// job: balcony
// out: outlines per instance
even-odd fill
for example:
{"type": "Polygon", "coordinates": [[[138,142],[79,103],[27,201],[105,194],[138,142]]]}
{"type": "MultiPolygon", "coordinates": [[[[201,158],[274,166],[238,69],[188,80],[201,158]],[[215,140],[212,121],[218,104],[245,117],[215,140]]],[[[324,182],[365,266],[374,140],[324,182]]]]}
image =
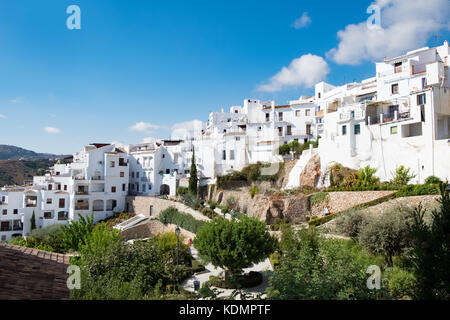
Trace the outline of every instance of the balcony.
{"type": "Polygon", "coordinates": [[[367,119],[367,123],[370,125],[387,123],[402,120],[412,119],[411,118],[410,110],[406,112],[398,113],[397,112],[391,113],[380,114],[375,117],[370,117],[370,115],[367,119]]]}

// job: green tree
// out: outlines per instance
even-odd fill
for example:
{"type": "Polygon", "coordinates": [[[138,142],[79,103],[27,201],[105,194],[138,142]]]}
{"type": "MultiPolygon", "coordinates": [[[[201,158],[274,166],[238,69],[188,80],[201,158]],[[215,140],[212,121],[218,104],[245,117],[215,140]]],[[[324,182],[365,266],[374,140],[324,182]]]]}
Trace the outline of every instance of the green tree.
{"type": "Polygon", "coordinates": [[[402,165],[401,165],[396,168],[395,174],[391,183],[397,185],[407,185],[409,181],[415,177],[416,177],[416,175],[412,173],[410,173],[411,168],[407,168],[402,165]]]}
{"type": "Polygon", "coordinates": [[[448,190],[446,190],[449,184],[443,183],[441,186],[441,198],[439,199],[440,207],[432,211],[432,220],[431,224],[427,224],[424,218],[425,212],[420,205],[416,210],[414,217],[414,223],[411,228],[412,243],[413,247],[412,254],[412,258],[414,265],[414,271],[417,282],[416,298],[423,299],[441,299],[446,300],[450,299],[450,274],[449,270],[450,262],[450,199],[448,190]]]}
{"type": "Polygon", "coordinates": [[[30,231],[32,231],[36,229],[36,225],[35,214],[34,209],[30,220],[30,231]]]}
{"type": "Polygon", "coordinates": [[[198,181],[197,173],[197,169],[195,161],[195,150],[193,149],[191,165],[190,170],[190,176],[189,180],[188,189],[190,193],[196,196],[197,195],[198,181]]]}
{"type": "Polygon", "coordinates": [[[373,298],[376,293],[370,291],[366,286],[367,276],[366,272],[367,266],[360,259],[356,259],[344,249],[341,240],[333,240],[321,238],[315,229],[304,229],[294,232],[290,228],[283,231],[287,233],[286,239],[289,239],[289,246],[283,245],[282,255],[279,263],[275,268],[273,275],[270,279],[267,291],[268,299],[319,300],[337,299],[341,300],[373,298]]]}
{"type": "Polygon", "coordinates": [[[69,225],[62,226],[61,235],[62,241],[65,245],[67,249],[72,249],[76,251],[81,247],[79,246],[85,245],[88,238],[94,228],[93,215],[89,216],[86,218],[80,215],[78,221],[71,221],[69,225]]]}
{"type": "Polygon", "coordinates": [[[276,239],[271,236],[267,230],[265,223],[256,219],[247,217],[243,217],[239,220],[215,219],[201,227],[194,241],[194,245],[198,250],[200,257],[207,263],[211,262],[214,266],[223,268],[226,272],[225,275],[237,275],[241,273],[242,269],[250,266],[263,260],[271,254],[276,249],[276,239]]]}

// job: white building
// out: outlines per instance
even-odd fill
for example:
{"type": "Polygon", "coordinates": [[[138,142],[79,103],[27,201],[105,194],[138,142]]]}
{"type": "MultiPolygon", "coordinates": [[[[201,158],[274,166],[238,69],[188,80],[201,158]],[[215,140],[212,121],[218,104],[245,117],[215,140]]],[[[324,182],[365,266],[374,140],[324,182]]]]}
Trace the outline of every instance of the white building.
{"type": "Polygon", "coordinates": [[[81,152],[74,155],[72,164],[56,164],[48,173],[43,176],[34,177],[32,186],[19,188],[5,188],[0,190],[1,208],[2,213],[0,217],[0,240],[9,240],[11,236],[21,234],[26,235],[30,233],[31,225],[31,218],[34,212],[36,228],[42,228],[55,224],[64,224],[71,220],[77,221],[80,216],[87,216],[93,214],[95,223],[110,216],[115,212],[122,212],[125,208],[125,198],[128,193],[129,174],[128,155],[124,150],[113,145],[105,144],[95,144],[85,147],[81,152]]]}

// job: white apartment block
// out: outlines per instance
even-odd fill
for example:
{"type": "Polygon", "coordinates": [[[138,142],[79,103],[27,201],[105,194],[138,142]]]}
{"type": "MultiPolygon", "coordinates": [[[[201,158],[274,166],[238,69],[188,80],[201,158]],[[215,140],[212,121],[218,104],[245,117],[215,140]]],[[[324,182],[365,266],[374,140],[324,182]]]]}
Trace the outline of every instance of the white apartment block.
{"type": "Polygon", "coordinates": [[[8,240],[14,235],[28,235],[31,230],[31,218],[34,212],[36,228],[42,228],[55,224],[65,224],[72,220],[77,221],[80,216],[87,216],[93,214],[95,223],[125,209],[125,198],[128,193],[129,174],[128,155],[124,150],[108,144],[96,144],[86,147],[80,152],[74,155],[72,164],[55,164],[45,176],[34,177],[32,186],[17,188],[4,188],[0,190],[0,240],[8,240]]]}
{"type": "Polygon", "coordinates": [[[367,165],[377,169],[377,174],[383,182],[390,180],[397,167],[403,165],[410,168],[417,175],[414,182],[421,183],[431,174],[443,179],[450,179],[450,93],[449,46],[445,41],[442,46],[431,48],[422,48],[376,64],[376,76],[358,83],[352,83],[337,87],[324,83],[316,84],[316,105],[324,111],[324,128],[318,151],[321,159],[322,173],[336,161],[345,166],[358,169],[367,165]]]}

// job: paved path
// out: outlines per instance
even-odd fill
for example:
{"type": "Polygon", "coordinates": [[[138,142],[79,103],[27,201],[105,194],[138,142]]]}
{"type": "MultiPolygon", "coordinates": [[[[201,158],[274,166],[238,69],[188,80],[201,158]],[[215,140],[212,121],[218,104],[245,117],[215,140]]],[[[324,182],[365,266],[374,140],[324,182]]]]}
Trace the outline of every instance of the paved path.
{"type": "MultiPolygon", "coordinates": [[[[258,294],[264,294],[260,297],[265,298],[265,291],[268,285],[268,277],[272,274],[273,270],[269,259],[266,260],[251,267],[243,270],[247,273],[251,271],[261,272],[263,275],[263,283],[256,287],[244,289],[242,291],[254,297],[258,294]]],[[[191,292],[195,292],[193,282],[196,280],[200,281],[200,288],[204,282],[208,281],[210,276],[217,276],[223,273],[223,269],[219,268],[215,268],[211,263],[205,266],[207,272],[195,275],[185,280],[182,284],[184,289],[191,292]]],[[[220,293],[217,297],[229,297],[233,293],[234,289],[228,289],[216,288],[220,293]]],[[[191,253],[194,259],[200,262],[202,262],[198,255],[197,250],[191,245],[191,253]]],[[[235,299],[239,300],[242,298],[238,295],[235,299]]]]}

